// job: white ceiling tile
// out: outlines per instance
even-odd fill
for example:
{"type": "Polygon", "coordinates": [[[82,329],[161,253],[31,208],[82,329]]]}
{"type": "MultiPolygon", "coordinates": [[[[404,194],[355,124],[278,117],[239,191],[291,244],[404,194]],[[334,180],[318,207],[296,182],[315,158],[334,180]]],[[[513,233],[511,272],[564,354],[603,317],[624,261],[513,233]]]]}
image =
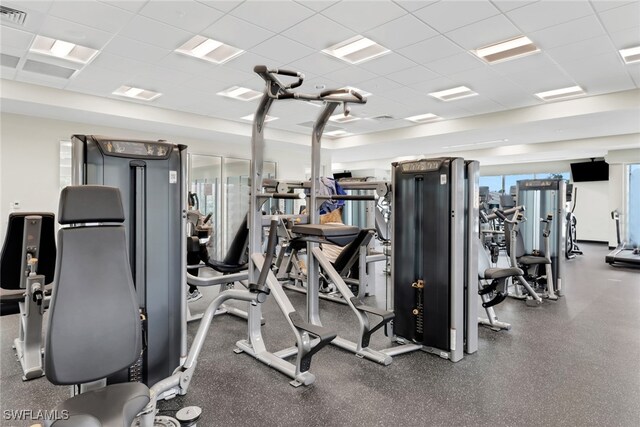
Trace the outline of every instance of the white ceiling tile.
{"type": "Polygon", "coordinates": [[[134,75],[145,71],[149,71],[153,69],[154,65],[149,63],[106,52],[102,52],[92,61],[92,65],[108,70],[112,70],[130,75],[134,75]]]}
{"type": "Polygon", "coordinates": [[[402,86],[403,85],[399,83],[386,77],[379,77],[362,83],[359,88],[366,91],[375,94],[381,94],[392,91],[402,86]]]}
{"type": "Polygon", "coordinates": [[[592,5],[597,12],[599,12],[615,8],[622,6],[633,2],[629,0],[620,1],[614,0],[591,0],[592,5]]]}
{"type": "Polygon", "coordinates": [[[607,35],[600,36],[588,39],[551,49],[545,50],[546,52],[552,59],[561,64],[564,62],[571,61],[577,59],[614,51],[614,48],[610,39],[607,35]]]}
{"type": "Polygon", "coordinates": [[[406,85],[420,92],[426,93],[430,93],[435,91],[447,89],[455,86],[455,81],[450,79],[449,77],[439,77],[437,78],[421,82],[406,85]]]}
{"type": "Polygon", "coordinates": [[[551,66],[535,67],[523,69],[519,72],[505,75],[505,77],[530,93],[536,93],[553,89],[573,86],[577,83],[559,67],[552,65],[551,66]]]}
{"type": "Polygon", "coordinates": [[[386,97],[411,108],[422,107],[426,101],[428,95],[405,86],[388,93],[384,95],[386,97]]]}
{"type": "Polygon", "coordinates": [[[611,33],[608,34],[613,42],[616,49],[623,49],[632,47],[640,45],[640,31],[636,28],[633,28],[625,30],[611,33]]]}
{"type": "Polygon", "coordinates": [[[134,15],[129,12],[117,7],[95,1],[90,4],[85,3],[81,4],[76,1],[54,1],[50,10],[49,14],[54,16],[113,33],[122,28],[134,15]]]}
{"type": "Polygon", "coordinates": [[[278,1],[251,1],[241,4],[229,13],[232,15],[274,32],[281,32],[293,26],[314,14],[314,11],[297,3],[278,1]]]}
{"type": "Polygon", "coordinates": [[[297,71],[300,71],[306,74],[315,75],[322,75],[341,69],[346,68],[348,64],[331,56],[320,53],[315,53],[313,54],[288,64],[287,67],[297,71]]]}
{"type": "Polygon", "coordinates": [[[472,97],[460,100],[460,102],[465,101],[463,107],[466,110],[474,114],[485,114],[504,110],[505,107],[485,97],[481,96],[472,97]]]}
{"type": "Polygon", "coordinates": [[[464,52],[459,54],[458,54],[427,63],[427,67],[431,70],[441,75],[448,75],[458,73],[469,70],[480,68],[484,66],[484,62],[471,53],[464,52]]]}
{"type": "MultiPolygon", "coordinates": [[[[212,96],[216,96],[217,93],[229,88],[230,86],[234,86],[226,82],[218,81],[212,79],[207,76],[197,75],[191,78],[190,80],[183,82],[183,86],[188,87],[194,89],[198,89],[202,93],[206,93],[208,98],[211,98],[212,96]]],[[[237,102],[243,102],[242,100],[237,102]]]]}
{"type": "Polygon", "coordinates": [[[356,85],[357,84],[377,77],[378,75],[362,68],[357,66],[348,66],[348,67],[323,75],[323,76],[340,84],[344,86],[356,85]]]}
{"type": "Polygon", "coordinates": [[[259,76],[252,72],[245,72],[221,66],[214,66],[203,75],[207,76],[212,79],[215,80],[228,83],[231,85],[235,85],[250,80],[260,80],[259,76]]]}
{"type": "Polygon", "coordinates": [[[29,48],[34,37],[34,34],[16,29],[3,25],[0,28],[0,44],[3,48],[8,47],[16,48],[17,49],[21,49],[25,51],[29,48]]]}
{"type": "Polygon", "coordinates": [[[135,59],[141,61],[153,63],[168,55],[173,50],[164,49],[124,37],[116,36],[105,46],[104,51],[129,58],[135,59]]]}
{"type": "Polygon", "coordinates": [[[514,25],[503,15],[497,15],[452,31],[447,33],[446,37],[468,50],[475,49],[516,37],[521,35],[521,31],[514,25]]]}
{"type": "Polygon", "coordinates": [[[589,15],[569,22],[544,29],[530,34],[529,37],[539,48],[545,50],[556,47],[595,37],[606,33],[595,15],[589,15]]]}
{"type": "Polygon", "coordinates": [[[113,6],[118,7],[122,9],[127,10],[131,12],[136,13],[145,5],[148,0],[100,0],[100,2],[109,4],[113,6]]]}
{"type": "Polygon", "coordinates": [[[623,6],[602,12],[599,15],[607,31],[611,32],[615,32],[631,28],[636,28],[636,30],[640,31],[640,2],[633,2],[623,6]]]}
{"type": "Polygon", "coordinates": [[[203,31],[202,35],[215,39],[236,47],[246,50],[272,37],[274,33],[237,18],[230,15],[226,15],[214,24],[203,31]]]}
{"type": "Polygon", "coordinates": [[[481,67],[475,68],[447,75],[450,79],[463,83],[466,82],[473,83],[481,81],[485,81],[499,79],[503,77],[495,71],[490,65],[484,65],[481,67]]]}
{"type": "Polygon", "coordinates": [[[135,74],[134,81],[133,83],[139,83],[144,85],[145,81],[150,81],[162,83],[166,86],[164,83],[169,83],[169,85],[181,85],[189,81],[195,77],[195,75],[178,70],[157,66],[147,69],[145,69],[135,74]]]}
{"type": "Polygon", "coordinates": [[[396,53],[392,52],[381,57],[376,58],[361,64],[358,66],[382,76],[402,70],[415,66],[416,63],[396,53]]]}
{"type": "Polygon", "coordinates": [[[296,0],[296,2],[302,4],[307,7],[312,9],[317,12],[319,12],[338,2],[338,0],[296,0]]]}
{"type": "Polygon", "coordinates": [[[586,2],[561,0],[551,1],[540,1],[505,13],[520,29],[526,33],[530,33],[538,30],[574,20],[594,13],[588,1],[586,2]]]}
{"type": "Polygon", "coordinates": [[[562,67],[575,79],[576,83],[588,92],[593,87],[601,87],[616,81],[619,82],[628,83],[630,78],[626,68],[619,54],[611,52],[601,55],[587,57],[573,61],[563,62],[562,67]]]}
{"type": "Polygon", "coordinates": [[[139,13],[139,14],[173,26],[182,29],[191,33],[199,33],[203,30],[211,25],[225,14],[216,9],[194,1],[182,1],[150,0],[139,13]]]}
{"type": "Polygon", "coordinates": [[[103,96],[109,95],[120,86],[127,83],[128,79],[133,76],[129,73],[124,73],[99,67],[94,64],[90,64],[75,75],[66,88],[78,91],[99,94],[103,96]]]}
{"type": "Polygon", "coordinates": [[[354,37],[356,33],[329,19],[320,14],[316,14],[283,32],[282,35],[301,43],[314,49],[321,50],[348,39],[354,37]]]}
{"type": "Polygon", "coordinates": [[[187,41],[192,35],[191,33],[163,23],[138,15],[137,15],[120,31],[120,35],[159,47],[173,50],[177,48],[187,41]]]}
{"type": "Polygon", "coordinates": [[[257,54],[271,59],[276,62],[272,64],[266,64],[272,67],[278,67],[297,60],[314,53],[313,50],[301,44],[280,35],[277,35],[272,38],[267,40],[251,49],[251,51],[257,54]]]}
{"type": "Polygon", "coordinates": [[[440,77],[439,75],[428,69],[422,66],[415,66],[399,71],[385,75],[390,79],[403,85],[409,85],[420,82],[434,79],[440,77]]]}
{"type": "Polygon", "coordinates": [[[343,1],[322,11],[322,14],[339,23],[359,33],[361,33],[397,18],[406,14],[408,12],[396,4],[390,2],[372,1],[343,1]]]}
{"type": "Polygon", "coordinates": [[[444,33],[487,18],[498,14],[501,12],[487,0],[477,1],[463,0],[465,1],[441,1],[417,11],[413,14],[440,32],[444,33]]]}
{"type": "Polygon", "coordinates": [[[198,0],[198,2],[215,8],[222,11],[226,13],[237,7],[245,1],[243,0],[198,0]]]}
{"type": "Polygon", "coordinates": [[[96,29],[92,27],[69,21],[52,16],[48,16],[45,20],[39,32],[41,35],[66,41],[71,42],[95,49],[101,49],[110,40],[113,35],[107,32],[96,29]]]}
{"type": "Polygon", "coordinates": [[[417,10],[425,7],[436,2],[437,0],[428,1],[426,0],[395,0],[393,1],[402,7],[409,12],[413,12],[417,10]]]}
{"type": "Polygon", "coordinates": [[[524,0],[490,0],[494,5],[503,12],[506,12],[517,8],[522,7],[535,2],[539,0],[526,1],[524,0]]]}
{"type": "Polygon", "coordinates": [[[512,60],[491,64],[492,69],[502,75],[513,74],[526,70],[536,68],[551,68],[555,66],[554,62],[543,52],[539,52],[530,55],[512,60]]]}
{"type": "Polygon", "coordinates": [[[425,64],[432,61],[454,55],[465,51],[453,43],[443,36],[438,36],[433,38],[414,44],[398,50],[398,53],[413,61],[421,64],[425,64]]]}
{"type": "Polygon", "coordinates": [[[365,31],[364,35],[389,49],[398,49],[438,35],[438,33],[423,22],[412,15],[408,14],[366,32],[365,31]]]}
{"type": "Polygon", "coordinates": [[[222,67],[235,69],[241,71],[248,73],[253,73],[253,70],[256,65],[269,65],[271,60],[262,56],[256,54],[252,52],[245,52],[245,53],[222,65],[222,67]]]}
{"type": "Polygon", "coordinates": [[[19,25],[4,21],[2,22],[2,26],[14,27],[23,30],[37,33],[41,27],[47,15],[47,12],[51,5],[51,1],[42,2],[38,1],[29,2],[19,1],[11,1],[3,0],[1,5],[25,12],[27,13],[27,18],[23,24],[19,25]]]}

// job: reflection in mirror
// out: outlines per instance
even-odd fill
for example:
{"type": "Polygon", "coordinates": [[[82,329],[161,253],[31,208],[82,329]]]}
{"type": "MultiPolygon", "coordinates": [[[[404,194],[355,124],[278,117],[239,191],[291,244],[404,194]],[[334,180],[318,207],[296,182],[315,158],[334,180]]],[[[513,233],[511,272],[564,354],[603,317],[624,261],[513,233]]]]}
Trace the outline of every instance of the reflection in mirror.
{"type": "Polygon", "coordinates": [[[211,215],[210,223],[212,227],[211,242],[209,246],[209,257],[215,259],[219,259],[224,256],[222,250],[222,243],[223,237],[220,233],[221,227],[221,202],[222,158],[217,156],[189,154],[189,192],[196,194],[197,205],[193,208],[198,208],[203,215],[211,215]]]}

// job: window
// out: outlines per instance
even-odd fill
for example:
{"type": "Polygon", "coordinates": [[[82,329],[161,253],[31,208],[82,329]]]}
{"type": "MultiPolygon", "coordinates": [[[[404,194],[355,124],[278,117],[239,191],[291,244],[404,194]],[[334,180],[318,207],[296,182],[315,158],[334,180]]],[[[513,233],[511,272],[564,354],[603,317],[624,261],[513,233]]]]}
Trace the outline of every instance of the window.
{"type": "Polygon", "coordinates": [[[632,164],[628,166],[628,187],[627,207],[628,241],[631,246],[635,246],[640,245],[640,164],[632,164]]]}
{"type": "Polygon", "coordinates": [[[534,174],[520,174],[516,175],[504,175],[504,189],[505,193],[510,194],[515,193],[515,188],[512,192],[510,187],[517,187],[517,181],[521,180],[534,179],[534,174]]]}
{"type": "Polygon", "coordinates": [[[500,175],[496,176],[481,176],[479,180],[479,185],[489,187],[489,192],[501,192],[503,189],[503,177],[500,175]]]}
{"type": "Polygon", "coordinates": [[[72,152],[72,146],[70,141],[60,141],[60,147],[59,170],[59,186],[60,190],[72,184],[72,166],[71,162],[72,152]]]}

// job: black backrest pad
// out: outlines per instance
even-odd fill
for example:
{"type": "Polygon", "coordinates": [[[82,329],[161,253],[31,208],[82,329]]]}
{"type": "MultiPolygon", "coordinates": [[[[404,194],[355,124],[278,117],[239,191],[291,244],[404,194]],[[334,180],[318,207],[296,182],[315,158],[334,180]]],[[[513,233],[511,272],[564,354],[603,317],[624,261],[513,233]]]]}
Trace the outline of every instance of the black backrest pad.
{"type": "Polygon", "coordinates": [[[59,255],[56,270],[45,349],[45,370],[47,378],[54,384],[71,384],[84,383],[106,377],[133,364],[141,354],[141,329],[138,306],[134,289],[127,251],[124,226],[109,226],[68,228],[61,229],[58,234],[59,255]]]}
{"type": "Polygon", "coordinates": [[[81,186],[70,186],[63,189],[60,196],[59,211],[59,223],[64,224],[102,222],[124,222],[124,212],[119,190],[115,187],[86,185],[81,186]]]}
{"type": "Polygon", "coordinates": [[[223,261],[225,264],[234,265],[239,265],[243,263],[243,258],[246,252],[248,241],[248,236],[249,232],[247,224],[247,217],[246,215],[242,223],[239,227],[237,231],[226,255],[223,261]]]}
{"type": "Polygon", "coordinates": [[[24,218],[27,216],[38,216],[42,217],[42,222],[40,235],[38,267],[37,273],[45,276],[45,283],[48,284],[53,281],[56,259],[55,226],[54,213],[34,212],[23,212],[19,213],[10,213],[7,230],[0,258],[0,286],[4,289],[12,290],[19,289],[21,275],[23,239],[24,229],[24,218]]]}
{"type": "Polygon", "coordinates": [[[335,269],[340,273],[346,268],[351,266],[351,262],[355,257],[359,256],[360,247],[369,243],[373,234],[372,230],[364,229],[359,232],[357,237],[346,246],[344,248],[333,263],[335,269]]]}

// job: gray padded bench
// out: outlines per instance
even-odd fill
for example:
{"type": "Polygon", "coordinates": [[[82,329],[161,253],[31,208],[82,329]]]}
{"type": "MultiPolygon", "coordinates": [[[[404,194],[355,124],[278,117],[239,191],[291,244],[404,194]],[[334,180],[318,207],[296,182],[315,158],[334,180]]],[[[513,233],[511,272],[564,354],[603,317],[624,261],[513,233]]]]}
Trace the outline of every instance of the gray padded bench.
{"type": "Polygon", "coordinates": [[[344,246],[348,244],[358,236],[360,230],[357,226],[322,224],[302,224],[300,225],[294,225],[291,231],[306,240],[317,241],[325,240],[340,246],[344,246]]]}

